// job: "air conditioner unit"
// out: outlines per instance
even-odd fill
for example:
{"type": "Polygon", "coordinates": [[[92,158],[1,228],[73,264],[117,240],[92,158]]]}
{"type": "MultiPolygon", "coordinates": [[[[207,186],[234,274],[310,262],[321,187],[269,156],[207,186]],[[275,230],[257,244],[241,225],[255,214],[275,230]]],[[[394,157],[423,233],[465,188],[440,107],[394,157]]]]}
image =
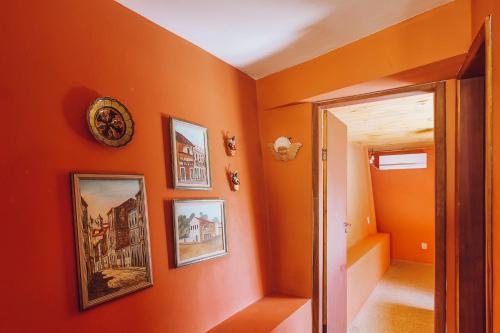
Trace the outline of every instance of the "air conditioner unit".
{"type": "Polygon", "coordinates": [[[409,154],[397,154],[379,155],[379,164],[378,166],[380,170],[387,170],[410,169],[423,169],[427,168],[427,153],[411,153],[409,154]]]}

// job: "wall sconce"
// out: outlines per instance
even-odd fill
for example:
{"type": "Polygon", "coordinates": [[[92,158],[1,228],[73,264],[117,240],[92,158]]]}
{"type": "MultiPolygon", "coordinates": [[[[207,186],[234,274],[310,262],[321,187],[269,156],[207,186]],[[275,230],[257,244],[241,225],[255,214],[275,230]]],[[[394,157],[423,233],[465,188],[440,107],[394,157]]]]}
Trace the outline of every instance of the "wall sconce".
{"type": "Polygon", "coordinates": [[[291,138],[287,137],[278,137],[274,143],[269,143],[268,146],[271,152],[276,159],[280,161],[287,161],[294,160],[299,150],[302,146],[302,144],[297,142],[298,143],[292,143],[291,138]]]}
{"type": "Polygon", "coordinates": [[[369,165],[374,167],[374,168],[378,170],[379,168],[379,160],[374,151],[372,147],[370,150],[369,148],[369,165]]]}
{"type": "Polygon", "coordinates": [[[370,149],[369,152],[369,164],[372,165],[373,165],[375,161],[375,157],[373,149],[370,149]]]}

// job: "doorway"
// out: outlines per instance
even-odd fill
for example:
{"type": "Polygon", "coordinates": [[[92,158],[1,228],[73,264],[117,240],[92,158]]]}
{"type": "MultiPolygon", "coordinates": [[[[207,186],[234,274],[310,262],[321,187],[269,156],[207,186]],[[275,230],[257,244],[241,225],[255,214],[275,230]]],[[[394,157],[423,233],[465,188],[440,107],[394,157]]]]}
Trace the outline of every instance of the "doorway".
{"type": "MultiPolygon", "coordinates": [[[[347,322],[348,332],[356,333],[361,332],[379,333],[400,332],[433,332],[434,304],[435,210],[434,101],[434,93],[417,91],[407,96],[395,96],[387,95],[385,99],[367,102],[360,100],[352,104],[330,107],[326,109],[333,117],[329,116],[327,122],[341,121],[348,129],[347,151],[347,210],[345,232],[347,243],[346,273],[347,277],[347,322]]],[[[333,155],[326,167],[337,169],[341,159],[333,155]]]]}
{"type": "Polygon", "coordinates": [[[492,66],[491,19],[489,16],[474,40],[463,65],[456,77],[457,82],[456,123],[449,125],[456,133],[456,146],[448,162],[453,167],[454,177],[448,177],[446,159],[446,84],[442,82],[411,86],[320,102],[315,105],[316,114],[313,118],[313,142],[318,158],[313,160],[314,213],[313,254],[313,332],[343,333],[347,331],[346,309],[347,297],[347,256],[341,252],[330,254],[331,250],[344,247],[337,244],[347,241],[340,236],[345,228],[345,197],[347,168],[328,168],[328,162],[339,148],[334,145],[342,144],[342,140],[335,139],[328,131],[330,121],[328,112],[324,112],[328,107],[406,96],[423,92],[433,92],[435,97],[435,261],[434,314],[434,332],[446,333],[446,318],[454,322],[458,332],[492,332],[492,259],[491,234],[492,124],[492,66]],[[449,221],[455,228],[455,237],[449,238],[456,250],[455,261],[450,261],[456,268],[456,275],[447,278],[457,284],[456,289],[450,290],[457,297],[453,305],[457,311],[446,314],[446,257],[447,253],[446,232],[447,193],[452,195],[450,205],[453,209],[453,219],[449,221]],[[335,189],[342,194],[329,195],[335,189]],[[447,192],[447,176],[451,185],[447,192]]]}
{"type": "MultiPolygon", "coordinates": [[[[383,299],[388,290],[393,290],[393,295],[402,294],[406,288],[397,289],[405,280],[408,284],[406,290],[412,290],[412,270],[420,273],[421,289],[430,288],[424,296],[416,299],[422,301],[413,308],[396,303],[388,312],[408,310],[409,316],[414,309],[425,311],[426,325],[432,330],[434,314],[438,325],[444,321],[444,297],[436,296],[445,294],[445,266],[446,226],[445,205],[446,175],[444,135],[445,123],[444,82],[435,83],[341,99],[322,104],[317,110],[322,113],[323,144],[324,150],[321,163],[323,168],[323,231],[322,235],[323,257],[323,281],[327,286],[322,299],[323,324],[327,332],[347,332],[384,275],[385,271],[389,269],[384,291],[372,294],[383,297],[370,303],[389,303],[383,299]],[[419,213],[415,196],[400,194],[401,200],[397,202],[398,186],[410,186],[407,176],[413,172],[421,178],[414,181],[413,187],[419,188],[423,181],[430,183],[422,192],[431,197],[426,208],[426,221],[408,217],[403,232],[399,226],[388,220],[401,218],[396,213],[382,218],[386,228],[381,229],[376,216],[382,215],[382,207],[391,201],[398,206],[385,208],[401,210],[405,200],[407,205],[413,205],[414,214],[419,213]],[[420,238],[412,234],[420,230],[425,222],[428,228],[420,238]],[[381,211],[377,215],[373,206],[374,195],[381,211]],[[391,257],[401,260],[389,267],[391,257]],[[410,265],[407,261],[427,263],[410,265]],[[373,192],[371,186],[378,186],[373,192]]],[[[351,332],[368,332],[358,320],[351,332]]]]}

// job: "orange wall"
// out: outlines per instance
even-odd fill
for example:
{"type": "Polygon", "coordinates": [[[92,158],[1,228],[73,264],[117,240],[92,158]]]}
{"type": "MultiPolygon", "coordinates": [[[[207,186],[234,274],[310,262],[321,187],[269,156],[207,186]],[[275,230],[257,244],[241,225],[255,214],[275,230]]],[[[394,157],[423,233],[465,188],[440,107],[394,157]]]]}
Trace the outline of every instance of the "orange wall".
{"type": "Polygon", "coordinates": [[[467,51],[470,38],[470,0],[457,0],[410,19],[324,55],[261,79],[257,81],[257,89],[260,109],[267,109],[289,103],[301,101],[345,87],[385,77],[462,54],[467,51]]]}
{"type": "MultiPolygon", "coordinates": [[[[110,0],[69,1],[55,0],[49,3],[41,1],[3,1],[1,12],[0,99],[4,126],[0,135],[0,173],[2,212],[2,272],[0,279],[2,287],[0,332],[78,332],[103,331],[200,333],[205,331],[235,312],[263,296],[269,288],[266,280],[269,251],[267,244],[267,221],[261,181],[263,177],[257,118],[254,81],[221,61],[110,0]],[[154,286],[82,313],[78,312],[72,209],[69,172],[145,173],[148,199],[154,286]],[[174,270],[170,202],[171,198],[193,198],[218,197],[226,199],[229,251],[229,256],[174,270]],[[213,182],[213,191],[175,191],[166,187],[171,171],[165,120],[170,115],[201,123],[209,127],[213,182]],[[115,96],[130,109],[136,124],[136,133],[130,145],[121,149],[106,148],[95,142],[87,130],[85,112],[92,100],[100,96],[115,96]],[[228,163],[240,171],[242,187],[238,193],[230,192],[224,169],[228,163]],[[233,159],[225,156],[222,134],[227,129],[238,138],[238,154],[233,159]]],[[[306,140],[296,133],[290,133],[301,140],[306,140]]],[[[299,158],[310,158],[305,151],[299,158]]]]}
{"type": "Polygon", "coordinates": [[[377,232],[377,228],[374,204],[371,177],[368,159],[368,152],[366,147],[352,143],[348,143],[347,152],[348,152],[347,169],[347,221],[351,224],[347,236],[347,248],[352,246],[369,235],[377,232]],[[369,224],[367,220],[368,216],[370,220],[369,224]]]}
{"type": "Polygon", "coordinates": [[[312,121],[311,104],[305,103],[264,112],[260,113],[263,158],[265,175],[265,182],[269,211],[269,226],[273,268],[272,272],[273,280],[273,287],[275,291],[301,297],[311,297],[312,287],[312,214],[313,207],[312,194],[312,138],[311,133],[312,121]],[[280,136],[291,137],[293,142],[300,142],[303,146],[299,151],[295,160],[285,162],[276,160],[269,150],[268,145],[280,136]]]}
{"type": "Polygon", "coordinates": [[[494,295],[493,302],[493,332],[500,332],[500,274],[496,273],[500,271],[500,239],[500,199],[500,195],[498,195],[500,187],[500,177],[496,176],[500,174],[500,131],[497,129],[500,128],[500,91],[500,3],[496,0],[472,0],[472,31],[474,35],[483,23],[485,16],[492,14],[493,42],[493,127],[493,196],[493,262],[494,277],[493,280],[494,287],[493,291],[494,295]]]}
{"type": "Polygon", "coordinates": [[[425,150],[428,154],[428,165],[426,169],[393,170],[381,170],[371,167],[375,207],[379,232],[391,234],[391,258],[426,263],[433,263],[435,246],[434,223],[435,206],[434,201],[434,157],[433,150],[425,150]],[[429,250],[421,250],[421,242],[428,243],[429,250]]]}

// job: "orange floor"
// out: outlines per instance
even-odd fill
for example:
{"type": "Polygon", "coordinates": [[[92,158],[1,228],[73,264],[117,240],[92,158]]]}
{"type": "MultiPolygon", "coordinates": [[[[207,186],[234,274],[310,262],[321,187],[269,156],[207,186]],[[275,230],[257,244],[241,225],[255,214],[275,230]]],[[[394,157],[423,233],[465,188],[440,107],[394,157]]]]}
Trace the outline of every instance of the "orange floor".
{"type": "Polygon", "coordinates": [[[399,261],[393,261],[390,267],[352,323],[349,329],[348,333],[432,333],[434,316],[434,269],[433,265],[399,261]]]}

